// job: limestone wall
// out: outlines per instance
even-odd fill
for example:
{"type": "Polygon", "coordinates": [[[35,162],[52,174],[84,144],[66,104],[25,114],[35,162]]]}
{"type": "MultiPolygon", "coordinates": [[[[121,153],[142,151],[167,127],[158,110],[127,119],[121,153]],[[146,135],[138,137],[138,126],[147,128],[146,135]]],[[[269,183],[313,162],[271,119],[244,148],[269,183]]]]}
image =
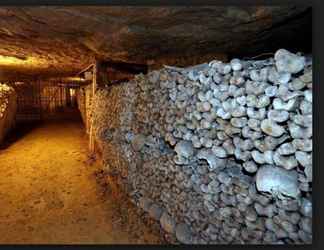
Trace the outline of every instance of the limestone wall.
{"type": "Polygon", "coordinates": [[[15,121],[15,117],[17,109],[17,96],[15,90],[7,85],[3,84],[0,83],[0,146],[3,141],[4,138],[12,127],[14,126],[15,121]]]}
{"type": "Polygon", "coordinates": [[[162,228],[183,243],[233,244],[238,243],[281,244],[312,243],[312,65],[311,58],[293,54],[285,50],[278,50],[273,58],[261,61],[242,61],[235,58],[228,63],[216,61],[184,69],[168,67],[158,71],[152,71],[147,76],[139,75],[133,81],[97,91],[94,101],[93,110],[96,140],[100,143],[103,152],[104,166],[107,172],[119,175],[122,187],[128,192],[132,200],[152,217],[161,222],[162,228]]]}
{"type": "Polygon", "coordinates": [[[91,89],[90,85],[85,87],[80,88],[76,91],[76,95],[78,108],[80,111],[81,116],[86,129],[86,132],[89,133],[90,126],[89,121],[90,123],[91,104],[92,96],[91,89]]]}

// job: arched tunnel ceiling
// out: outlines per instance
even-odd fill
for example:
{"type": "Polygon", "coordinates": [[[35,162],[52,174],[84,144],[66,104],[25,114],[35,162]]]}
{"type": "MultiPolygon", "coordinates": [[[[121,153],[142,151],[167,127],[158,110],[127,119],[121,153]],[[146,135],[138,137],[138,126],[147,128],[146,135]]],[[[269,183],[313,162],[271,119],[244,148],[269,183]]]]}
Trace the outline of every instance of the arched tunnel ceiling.
{"type": "Polygon", "coordinates": [[[297,49],[305,49],[299,46],[307,41],[311,44],[311,13],[307,7],[286,6],[252,7],[227,7],[223,6],[201,7],[126,7],[104,6],[97,7],[91,6],[62,6],[58,7],[50,6],[37,7],[0,7],[0,78],[13,76],[34,75],[54,76],[75,74],[91,63],[94,57],[110,60],[138,63],[149,63],[161,61],[166,61],[170,58],[187,58],[182,64],[192,64],[192,58],[212,58],[218,54],[246,55],[263,52],[267,49],[271,51],[281,46],[295,44],[297,49]]]}

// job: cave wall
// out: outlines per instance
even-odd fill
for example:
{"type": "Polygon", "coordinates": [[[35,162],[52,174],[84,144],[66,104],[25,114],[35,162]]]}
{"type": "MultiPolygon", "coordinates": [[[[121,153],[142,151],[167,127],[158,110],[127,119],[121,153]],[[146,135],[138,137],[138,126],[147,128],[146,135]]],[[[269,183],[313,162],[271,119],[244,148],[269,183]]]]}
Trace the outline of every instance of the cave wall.
{"type": "Polygon", "coordinates": [[[81,115],[82,120],[86,129],[86,133],[89,134],[90,130],[90,125],[91,109],[92,97],[92,93],[91,86],[89,85],[85,86],[80,88],[76,90],[76,93],[77,105],[81,115]]]}
{"type": "Polygon", "coordinates": [[[92,107],[95,136],[102,152],[103,164],[107,174],[117,176],[121,189],[128,193],[132,201],[160,223],[162,228],[183,243],[220,243],[231,244],[238,243],[277,244],[312,243],[312,59],[281,50],[276,53],[274,58],[260,61],[232,60],[229,64],[214,60],[209,63],[185,69],[169,67],[151,72],[147,75],[137,75],[134,80],[121,84],[109,86],[96,91],[92,107]]]}
{"type": "Polygon", "coordinates": [[[0,84],[0,145],[2,144],[3,140],[12,127],[15,125],[15,117],[17,109],[17,96],[15,90],[11,87],[5,84],[0,84]]]}

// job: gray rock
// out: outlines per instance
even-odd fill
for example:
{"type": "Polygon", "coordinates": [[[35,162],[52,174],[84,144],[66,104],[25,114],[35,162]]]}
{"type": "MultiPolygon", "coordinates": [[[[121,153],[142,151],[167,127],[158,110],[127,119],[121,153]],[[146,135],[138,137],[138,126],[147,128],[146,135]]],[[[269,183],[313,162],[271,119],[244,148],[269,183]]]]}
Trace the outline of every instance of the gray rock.
{"type": "Polygon", "coordinates": [[[280,200],[276,200],[276,205],[279,209],[279,211],[282,210],[293,212],[299,211],[300,207],[300,203],[298,199],[278,199],[280,200]]]}
{"type": "Polygon", "coordinates": [[[271,136],[276,137],[280,137],[284,132],[285,134],[285,129],[281,126],[277,124],[273,121],[269,119],[266,119],[261,122],[261,130],[265,133],[271,136]]]}
{"type": "Polygon", "coordinates": [[[251,70],[249,75],[251,79],[251,80],[256,81],[260,81],[260,77],[257,71],[258,70],[253,70],[255,69],[251,70]]]}
{"type": "Polygon", "coordinates": [[[150,217],[151,217],[156,220],[160,220],[161,215],[162,217],[163,210],[156,204],[152,204],[149,209],[148,212],[150,217]]]}
{"type": "Polygon", "coordinates": [[[284,230],[281,228],[280,228],[274,232],[277,238],[277,239],[281,239],[289,237],[288,236],[288,232],[284,230]]]}
{"type": "Polygon", "coordinates": [[[252,161],[248,161],[243,163],[243,167],[246,171],[250,173],[254,173],[256,172],[258,168],[256,164],[252,161]]]}
{"type": "Polygon", "coordinates": [[[231,166],[227,166],[226,169],[225,168],[227,174],[232,177],[241,177],[242,174],[241,167],[240,165],[235,165],[231,166]]]}
{"type": "Polygon", "coordinates": [[[265,95],[269,97],[274,97],[278,95],[278,87],[274,86],[270,86],[266,88],[265,91],[265,95]]]}
{"type": "Polygon", "coordinates": [[[289,113],[287,111],[283,110],[269,110],[267,114],[268,119],[272,120],[273,121],[278,122],[280,123],[285,121],[288,120],[289,116],[289,113]]]}
{"type": "Polygon", "coordinates": [[[259,131],[260,133],[261,129],[261,125],[260,127],[261,123],[260,120],[255,119],[251,118],[248,120],[248,126],[252,129],[256,131],[259,131]]]}
{"type": "Polygon", "coordinates": [[[312,137],[312,127],[304,128],[292,122],[290,123],[288,123],[288,129],[290,134],[293,139],[308,139],[312,137]]]}
{"type": "Polygon", "coordinates": [[[312,114],[305,115],[301,115],[297,114],[299,115],[293,115],[292,117],[292,121],[297,124],[304,127],[311,127],[312,125],[312,114]]]}
{"type": "Polygon", "coordinates": [[[292,92],[288,91],[286,93],[280,96],[281,97],[283,101],[287,102],[288,101],[289,103],[289,100],[295,100],[293,101],[297,104],[298,103],[296,97],[302,96],[304,94],[300,91],[296,91],[292,92]]]}
{"type": "Polygon", "coordinates": [[[278,78],[277,80],[279,84],[286,84],[290,81],[291,77],[291,74],[288,72],[278,72],[278,78]]]}
{"type": "Polygon", "coordinates": [[[216,156],[220,158],[224,158],[227,157],[227,153],[225,149],[221,147],[217,146],[213,146],[211,150],[212,150],[212,151],[216,156]]]}
{"type": "Polygon", "coordinates": [[[299,77],[300,80],[306,83],[307,83],[307,84],[312,82],[312,69],[308,70],[304,73],[304,74],[299,77]]]}
{"type": "Polygon", "coordinates": [[[247,106],[250,107],[255,107],[257,106],[258,100],[256,96],[254,95],[248,95],[246,98],[247,106]]]}
{"type": "Polygon", "coordinates": [[[288,83],[289,88],[294,91],[303,89],[306,85],[305,83],[298,78],[295,78],[295,79],[288,83]]]}
{"type": "Polygon", "coordinates": [[[265,221],[265,226],[269,231],[274,232],[278,231],[280,229],[278,225],[274,223],[272,219],[271,218],[267,218],[265,221]]]}
{"type": "Polygon", "coordinates": [[[220,208],[219,211],[220,215],[225,218],[230,216],[232,213],[231,208],[229,207],[222,207],[224,208],[220,208]]]}
{"type": "Polygon", "coordinates": [[[152,200],[149,199],[144,197],[141,197],[139,200],[139,207],[143,209],[146,212],[148,212],[150,208],[150,207],[152,204],[152,200]]]}
{"type": "Polygon", "coordinates": [[[261,120],[265,118],[266,113],[266,109],[264,108],[263,108],[256,110],[252,107],[248,107],[246,110],[248,117],[254,119],[261,120]]]}
{"type": "Polygon", "coordinates": [[[161,217],[160,219],[160,223],[163,229],[167,232],[171,234],[173,234],[175,231],[176,224],[174,220],[168,213],[164,212],[161,217]]]}
{"type": "Polygon", "coordinates": [[[273,161],[274,156],[274,152],[270,150],[268,150],[264,152],[264,157],[265,163],[272,164],[274,163],[274,159],[273,161]]]}
{"type": "Polygon", "coordinates": [[[289,233],[292,232],[296,231],[297,228],[295,228],[297,227],[290,222],[288,221],[282,221],[280,225],[281,225],[281,226],[285,231],[289,233]]]}
{"type": "Polygon", "coordinates": [[[259,164],[263,164],[266,163],[264,156],[265,155],[256,150],[253,150],[251,153],[251,155],[254,161],[259,164]]]}
{"type": "Polygon", "coordinates": [[[230,112],[233,117],[237,118],[241,117],[246,116],[246,108],[242,106],[240,106],[234,109],[230,112]]]}
{"type": "Polygon", "coordinates": [[[272,217],[277,213],[277,208],[272,204],[268,205],[265,207],[259,204],[260,203],[256,203],[255,202],[254,207],[258,215],[262,216],[266,216],[271,218],[272,217]]]}
{"type": "Polygon", "coordinates": [[[192,234],[190,229],[187,224],[183,223],[181,223],[176,226],[176,236],[177,240],[184,244],[190,244],[192,240],[192,234]]]}
{"type": "Polygon", "coordinates": [[[243,151],[239,148],[235,148],[234,153],[235,158],[240,160],[247,161],[251,158],[251,152],[249,151],[243,151]]]}
{"type": "Polygon", "coordinates": [[[274,57],[276,66],[278,72],[288,72],[294,74],[300,72],[305,67],[305,63],[306,63],[305,57],[299,56],[288,51],[284,49],[280,49],[275,53],[274,57]]]}
{"type": "Polygon", "coordinates": [[[247,210],[245,216],[246,219],[251,222],[256,221],[257,217],[257,214],[254,208],[250,206],[247,210]]]}
{"type": "Polygon", "coordinates": [[[308,90],[304,91],[304,96],[306,101],[312,103],[312,99],[313,99],[312,95],[312,91],[311,90],[308,90]]]}
{"type": "Polygon", "coordinates": [[[247,118],[243,117],[241,118],[232,118],[230,122],[231,122],[231,123],[234,127],[241,128],[245,126],[246,126],[247,122],[247,118]]]}
{"type": "Polygon", "coordinates": [[[277,152],[281,155],[290,155],[295,153],[296,151],[296,149],[292,143],[286,143],[282,144],[278,147],[277,152]]]}
{"type": "Polygon", "coordinates": [[[218,181],[214,180],[213,180],[208,184],[207,188],[208,192],[216,194],[217,193],[219,193],[219,189],[220,183],[218,181]]]}
{"type": "Polygon", "coordinates": [[[271,101],[269,97],[265,95],[262,95],[262,96],[258,98],[257,106],[255,107],[259,108],[263,108],[267,107],[270,103],[271,101]]]}
{"type": "Polygon", "coordinates": [[[301,209],[302,210],[300,210],[303,215],[307,217],[312,217],[312,203],[309,199],[303,198],[302,197],[301,209]]]}
{"type": "Polygon", "coordinates": [[[301,239],[303,243],[310,244],[312,243],[312,234],[306,233],[305,231],[301,230],[299,230],[298,233],[299,238],[301,239]]]}
{"type": "Polygon", "coordinates": [[[141,134],[138,134],[134,136],[131,142],[131,144],[134,150],[136,151],[140,151],[143,147],[145,144],[146,138],[147,137],[141,134]]]}
{"type": "Polygon", "coordinates": [[[226,151],[226,153],[231,155],[234,154],[234,150],[235,150],[234,146],[232,142],[233,141],[229,139],[229,140],[224,141],[224,144],[223,142],[222,146],[226,151]]]}
{"type": "Polygon", "coordinates": [[[207,161],[208,164],[210,169],[213,170],[217,168],[224,168],[226,165],[226,160],[224,159],[219,158],[215,156],[215,155],[210,149],[206,150],[207,149],[203,149],[199,150],[196,156],[198,159],[202,159],[207,161]]]}
{"type": "Polygon", "coordinates": [[[272,104],[274,109],[277,110],[281,110],[292,111],[296,109],[298,105],[298,101],[297,98],[291,99],[286,102],[279,98],[275,98],[272,104]]]}
{"type": "Polygon", "coordinates": [[[238,71],[242,69],[242,64],[240,60],[235,58],[236,59],[232,59],[230,62],[230,66],[231,65],[233,71],[238,71]]]}
{"type": "Polygon", "coordinates": [[[312,150],[312,140],[310,139],[294,139],[292,142],[293,146],[298,150],[306,152],[311,152],[312,150]]]}
{"type": "Polygon", "coordinates": [[[178,142],[175,147],[175,150],[178,155],[179,156],[187,158],[190,158],[194,153],[193,146],[191,142],[192,141],[187,141],[183,140],[179,142],[178,142]]]}
{"type": "Polygon", "coordinates": [[[300,109],[303,115],[312,114],[312,103],[305,100],[301,102],[300,105],[300,109]]]}
{"type": "Polygon", "coordinates": [[[256,186],[259,191],[264,192],[269,192],[273,195],[277,196],[281,194],[292,197],[297,197],[299,194],[297,174],[295,172],[276,167],[269,165],[259,168],[256,177],[256,186]]]}
{"type": "Polygon", "coordinates": [[[309,165],[312,165],[312,154],[309,154],[305,152],[301,151],[297,151],[295,154],[295,156],[297,160],[301,165],[305,167],[309,165]]]}
{"type": "Polygon", "coordinates": [[[312,165],[307,165],[304,170],[304,172],[306,176],[308,181],[311,182],[312,182],[312,165]]]}
{"type": "Polygon", "coordinates": [[[299,225],[301,229],[307,233],[310,233],[311,235],[312,231],[312,219],[308,217],[303,217],[305,218],[302,218],[299,225]]]}
{"type": "Polygon", "coordinates": [[[246,104],[246,96],[240,96],[236,98],[237,103],[243,106],[247,105],[246,104]]]}
{"type": "Polygon", "coordinates": [[[273,156],[273,160],[276,165],[279,166],[280,166],[288,170],[290,170],[298,166],[298,163],[295,157],[296,156],[283,156],[281,155],[276,151],[273,156]]]}
{"type": "Polygon", "coordinates": [[[227,112],[222,108],[218,108],[216,112],[217,116],[222,117],[220,118],[227,120],[225,119],[229,119],[231,118],[231,114],[228,112],[227,112]]]}
{"type": "Polygon", "coordinates": [[[224,185],[229,185],[231,182],[231,177],[227,174],[224,172],[220,172],[217,177],[218,181],[221,183],[226,184],[224,185]]]}
{"type": "MultiPolygon", "coordinates": [[[[278,214],[279,216],[282,220],[283,221],[285,220],[293,224],[293,225],[297,225],[301,218],[301,217],[300,213],[296,212],[287,212],[284,210],[279,210],[279,214],[278,214]]],[[[289,231],[291,232],[295,231],[294,229],[293,231],[289,231]]]]}

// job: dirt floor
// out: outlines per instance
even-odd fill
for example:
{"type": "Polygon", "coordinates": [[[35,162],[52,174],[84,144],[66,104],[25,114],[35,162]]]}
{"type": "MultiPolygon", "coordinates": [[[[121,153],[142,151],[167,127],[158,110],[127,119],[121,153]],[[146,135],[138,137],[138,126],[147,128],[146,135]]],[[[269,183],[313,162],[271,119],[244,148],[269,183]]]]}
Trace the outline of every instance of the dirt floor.
{"type": "Polygon", "coordinates": [[[137,214],[135,207],[124,199],[117,199],[98,183],[97,174],[100,168],[99,163],[88,160],[87,141],[82,123],[73,121],[52,122],[54,121],[31,126],[20,127],[0,150],[0,243],[13,244],[107,244],[149,244],[161,243],[161,238],[159,233],[153,230],[144,223],[137,214]]]}

